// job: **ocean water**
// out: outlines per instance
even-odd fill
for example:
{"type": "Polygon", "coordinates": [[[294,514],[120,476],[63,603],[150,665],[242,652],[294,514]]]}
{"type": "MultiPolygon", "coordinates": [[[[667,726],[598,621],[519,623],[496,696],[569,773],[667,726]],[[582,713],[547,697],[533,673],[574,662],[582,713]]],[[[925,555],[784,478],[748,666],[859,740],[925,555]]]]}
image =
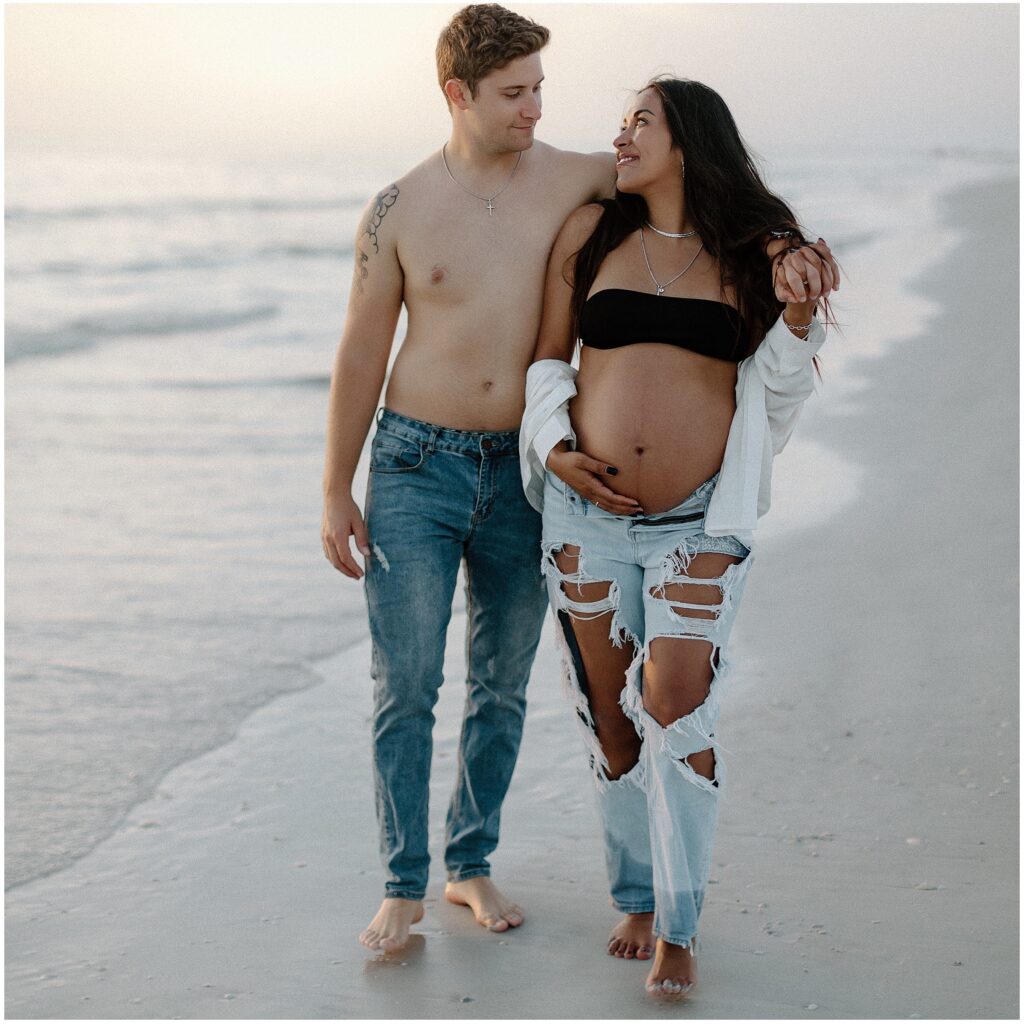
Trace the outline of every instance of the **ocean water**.
{"type": "MultiPolygon", "coordinates": [[[[8,152],[6,208],[6,887],[61,869],[104,839],[172,766],[228,739],[248,712],[280,693],[319,683],[316,663],[366,636],[362,590],[328,566],[319,544],[320,480],[329,374],[352,272],[352,241],[361,207],[372,193],[422,156],[393,154],[373,179],[360,180],[327,165],[263,167],[8,152]]],[[[960,182],[1001,173],[992,160],[925,156],[784,161],[769,166],[770,180],[848,264],[889,240],[905,240],[891,274],[912,272],[910,233],[937,222],[937,195],[960,182]]],[[[354,487],[361,496],[365,465],[354,487]]]]}

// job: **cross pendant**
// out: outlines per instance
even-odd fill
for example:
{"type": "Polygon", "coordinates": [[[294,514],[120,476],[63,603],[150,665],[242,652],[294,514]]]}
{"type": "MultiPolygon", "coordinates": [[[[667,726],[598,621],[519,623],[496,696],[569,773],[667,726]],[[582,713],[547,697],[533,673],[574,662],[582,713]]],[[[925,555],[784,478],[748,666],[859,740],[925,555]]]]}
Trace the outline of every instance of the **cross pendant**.
{"type": "Polygon", "coordinates": [[[492,215],[494,207],[490,198],[486,202],[486,208],[489,215],[492,215]]]}

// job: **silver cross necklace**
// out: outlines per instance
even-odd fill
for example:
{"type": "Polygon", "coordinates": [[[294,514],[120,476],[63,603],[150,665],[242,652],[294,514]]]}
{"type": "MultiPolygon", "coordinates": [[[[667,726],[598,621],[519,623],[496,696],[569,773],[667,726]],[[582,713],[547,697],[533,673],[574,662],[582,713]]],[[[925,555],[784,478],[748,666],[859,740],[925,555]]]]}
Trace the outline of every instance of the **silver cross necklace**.
{"type": "Polygon", "coordinates": [[[703,243],[702,241],[693,257],[682,271],[663,284],[658,281],[654,274],[650,264],[645,245],[643,227],[641,226],[639,230],[641,247],[646,266],[649,274],[657,289],[656,295],[661,296],[669,286],[679,279],[691,268],[703,249],[703,243]]]}
{"type": "Polygon", "coordinates": [[[515,174],[523,155],[523,150],[519,154],[517,160],[506,182],[499,190],[489,197],[482,197],[473,192],[457,180],[453,175],[447,163],[445,150],[447,143],[442,146],[441,156],[446,172],[452,181],[466,192],[484,203],[489,216],[493,215],[494,206],[493,201],[499,195],[509,186],[515,174]]]}

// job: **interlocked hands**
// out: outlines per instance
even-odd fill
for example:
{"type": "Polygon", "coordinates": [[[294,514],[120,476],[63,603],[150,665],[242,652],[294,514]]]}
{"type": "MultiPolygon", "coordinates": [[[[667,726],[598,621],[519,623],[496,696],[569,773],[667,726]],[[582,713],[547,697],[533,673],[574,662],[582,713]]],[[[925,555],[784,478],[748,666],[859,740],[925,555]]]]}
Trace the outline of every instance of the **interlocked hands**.
{"type": "Polygon", "coordinates": [[[826,242],[820,238],[814,243],[800,243],[788,236],[776,237],[779,233],[773,233],[765,250],[772,264],[772,277],[776,298],[781,302],[794,304],[811,303],[827,298],[833,290],[838,290],[840,282],[839,269],[826,242]]]}

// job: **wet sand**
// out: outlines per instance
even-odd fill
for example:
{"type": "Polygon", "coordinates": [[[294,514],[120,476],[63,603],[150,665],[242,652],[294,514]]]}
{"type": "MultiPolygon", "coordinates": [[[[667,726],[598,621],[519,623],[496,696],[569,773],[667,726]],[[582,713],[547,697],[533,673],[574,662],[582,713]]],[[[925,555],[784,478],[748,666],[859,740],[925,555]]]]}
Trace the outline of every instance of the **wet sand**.
{"type": "MultiPolygon", "coordinates": [[[[765,529],[736,629],[737,655],[747,661],[725,701],[720,732],[728,754],[729,777],[703,917],[699,986],[687,1003],[665,1009],[643,995],[644,964],[608,958],[603,945],[616,916],[608,905],[596,813],[579,738],[561,695],[550,621],[534,672],[525,741],[503,820],[503,844],[493,860],[495,880],[527,909],[528,923],[506,935],[487,934],[462,910],[443,902],[436,844],[454,770],[464,617],[453,619],[435,753],[432,805],[435,865],[425,917],[408,949],[389,958],[368,953],[355,940],[377,907],[380,886],[369,765],[369,649],[365,642],[326,664],[324,684],[277,700],[249,717],[232,742],[169,773],[155,799],[136,807],[120,831],[70,868],[10,891],[7,901],[7,1016],[26,1018],[801,1018],[1018,1018],[1017,438],[1018,434],[1017,181],[968,188],[950,199],[949,218],[964,236],[952,255],[914,286],[938,304],[926,330],[874,357],[843,361],[867,386],[830,404],[828,346],[822,394],[810,401],[797,432],[858,468],[857,498],[803,529],[765,529]]],[[[794,512],[785,487],[802,469],[796,448],[777,461],[775,517],[794,512]]],[[[801,500],[826,502],[834,483],[800,484],[801,500]]],[[[846,337],[828,342],[856,352],[855,312],[846,337]]],[[[870,304],[850,281],[842,299],[870,304]]]]}

